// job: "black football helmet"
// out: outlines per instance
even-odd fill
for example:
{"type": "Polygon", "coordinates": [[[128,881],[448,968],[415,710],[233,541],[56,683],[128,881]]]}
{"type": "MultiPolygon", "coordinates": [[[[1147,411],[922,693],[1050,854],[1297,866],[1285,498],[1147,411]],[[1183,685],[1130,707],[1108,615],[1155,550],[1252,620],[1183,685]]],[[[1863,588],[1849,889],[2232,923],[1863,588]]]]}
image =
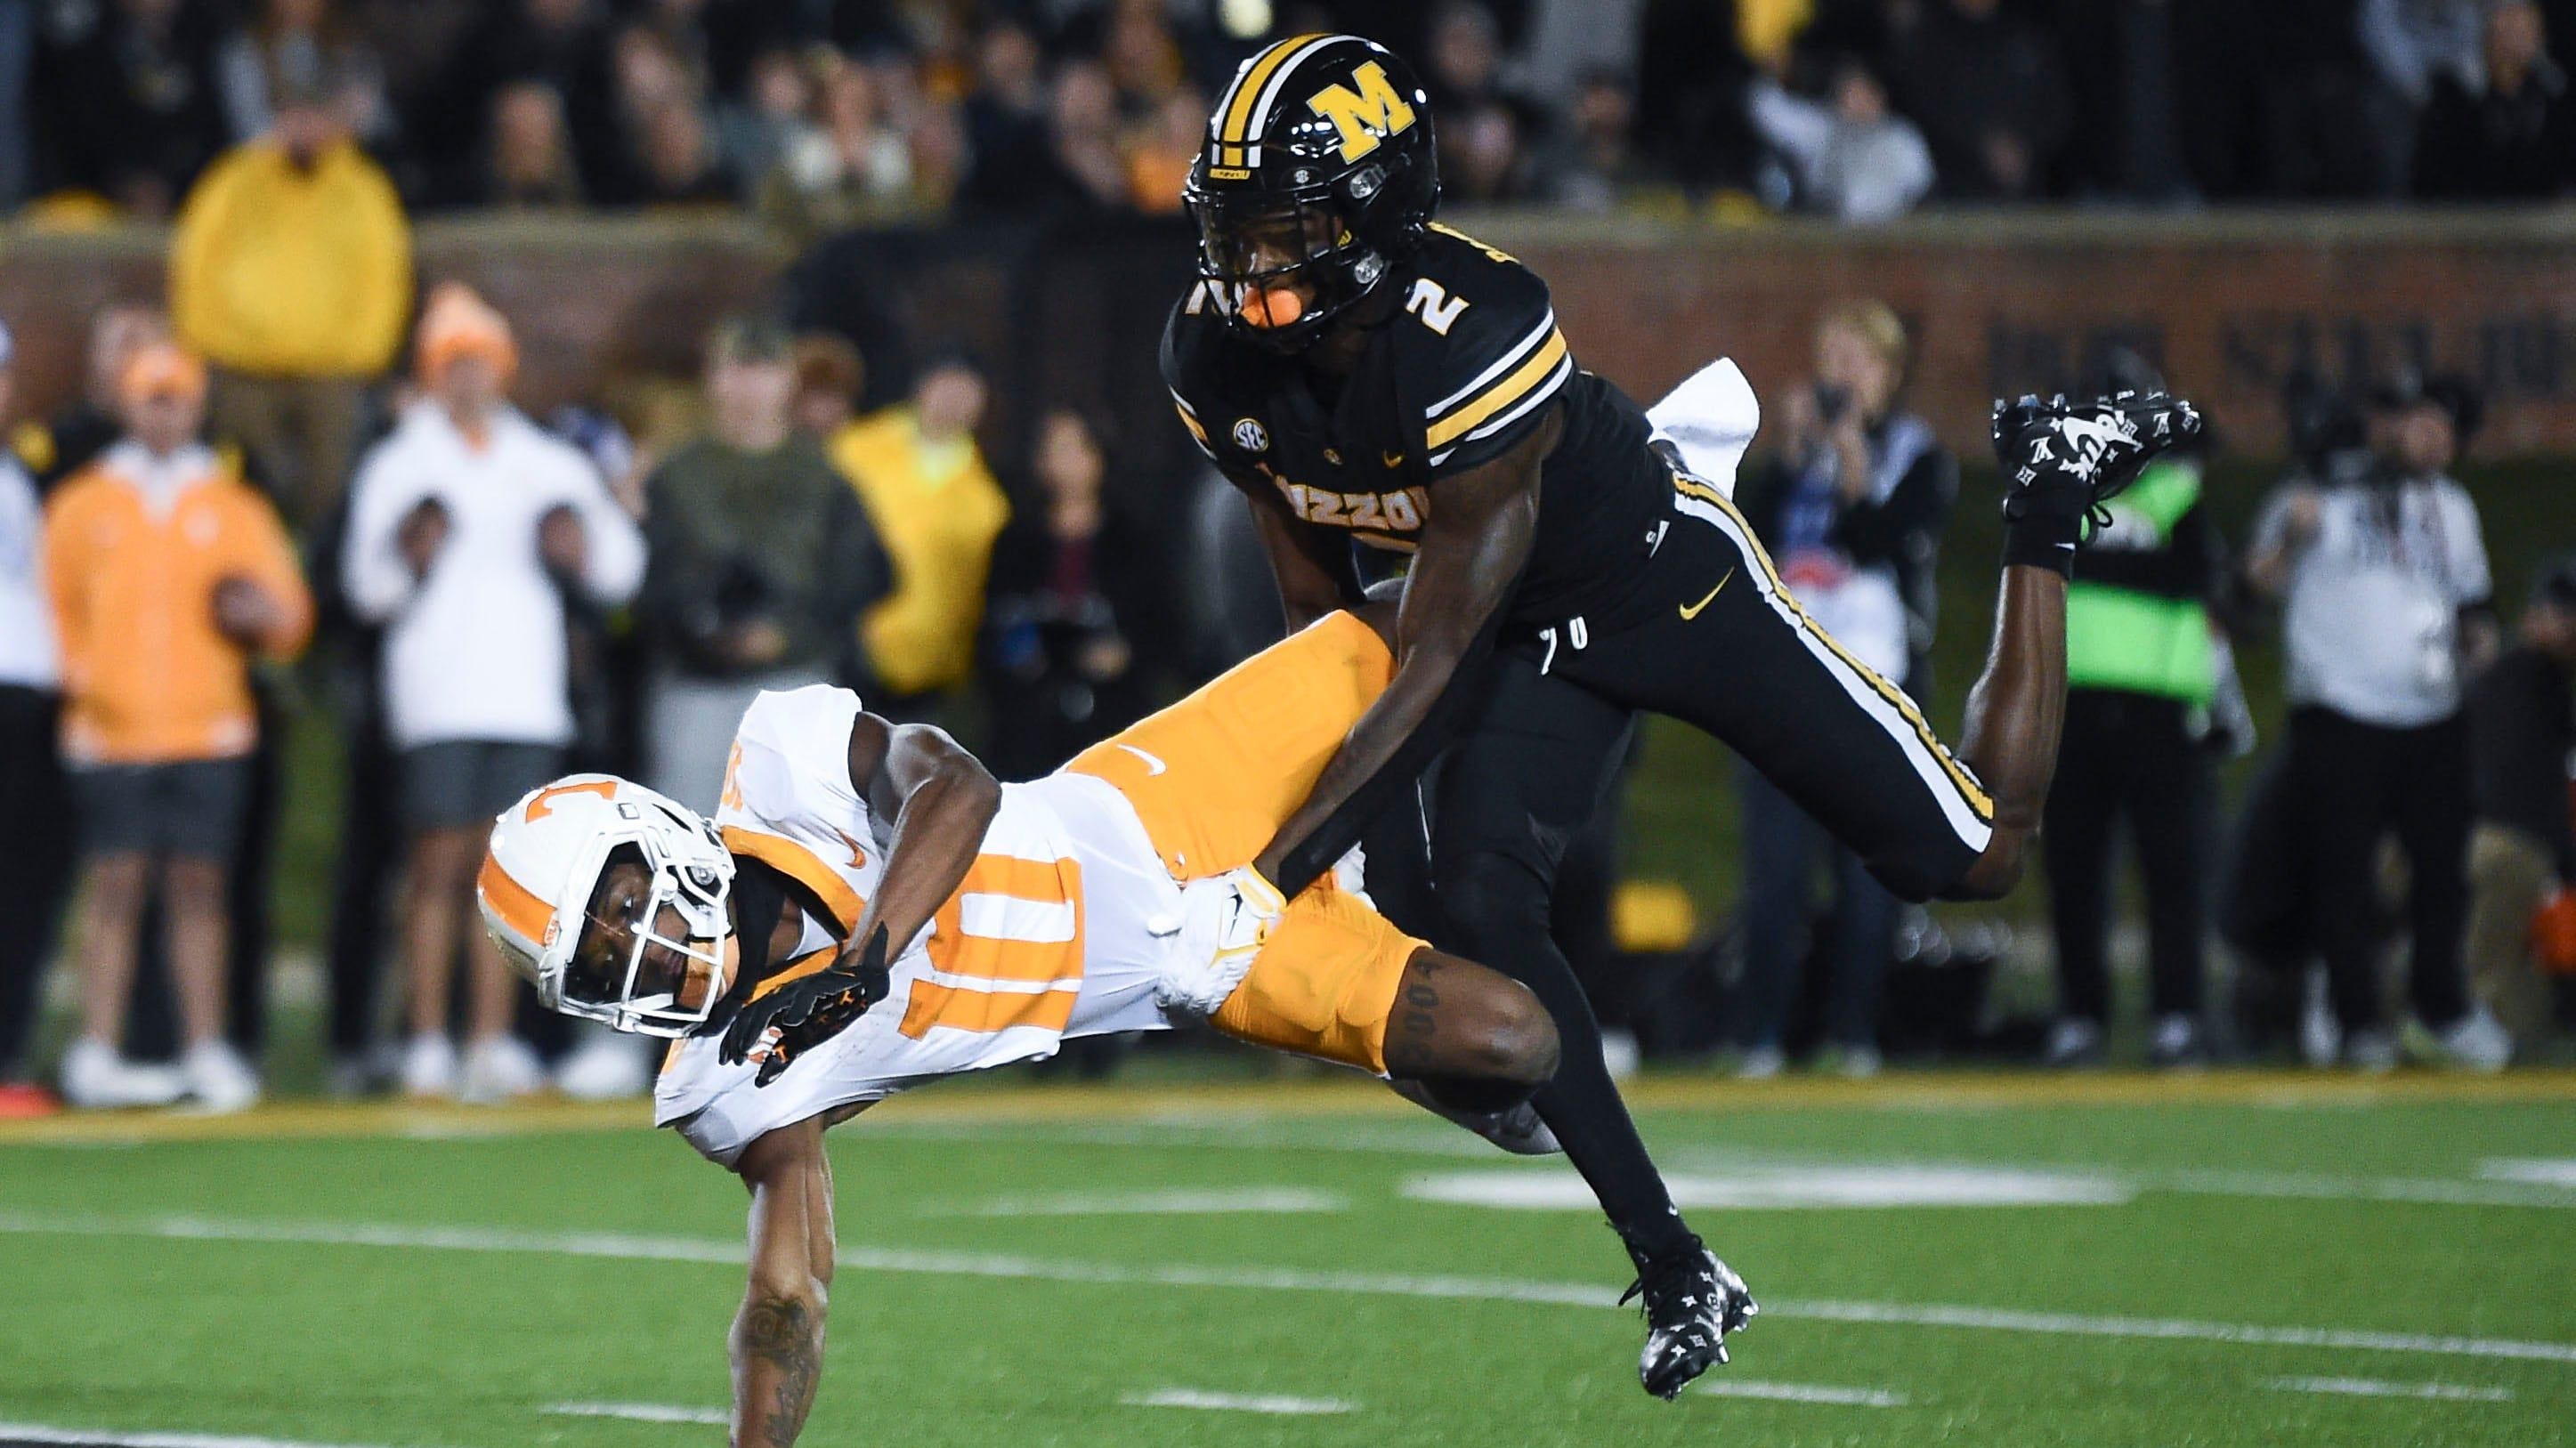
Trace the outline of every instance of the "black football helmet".
{"type": "Polygon", "coordinates": [[[1297,351],[1372,292],[1420,243],[1437,202],[1438,184],[1432,118],[1424,93],[1407,65],[1375,42],[1351,35],[1310,34],[1276,42],[1244,63],[1214,109],[1205,143],[1191,170],[1183,196],[1201,234],[1199,269],[1220,309],[1237,330],[1278,351],[1297,351]],[[1287,317],[1278,313],[1295,290],[1309,293],[1287,317]]]}

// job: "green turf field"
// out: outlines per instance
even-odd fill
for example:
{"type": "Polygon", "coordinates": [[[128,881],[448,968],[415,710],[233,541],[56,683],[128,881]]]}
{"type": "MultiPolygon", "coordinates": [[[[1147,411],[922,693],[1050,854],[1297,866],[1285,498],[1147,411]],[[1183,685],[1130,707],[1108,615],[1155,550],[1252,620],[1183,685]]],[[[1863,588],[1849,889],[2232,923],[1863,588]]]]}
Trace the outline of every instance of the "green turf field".
{"type": "MultiPolygon", "coordinates": [[[[2549,1444],[2576,1441],[2576,1075],[2371,1083],[2279,1076],[1735,1084],[1650,1079],[1636,1091],[1648,1135],[1685,1198],[1739,1202],[1694,1213],[1767,1306],[1710,1392],[1652,1403],[1634,1385],[1638,1319],[1611,1304],[1628,1273],[1592,1211],[1541,1204],[1575,1196],[1561,1163],[1519,1164],[1355,1081],[1107,1089],[982,1086],[921,1093],[837,1133],[842,1266],[812,1444],[1821,1445],[2549,1444]]],[[[636,1109],[541,1107],[496,1113],[295,1106],[224,1121],[62,1119],[0,1126],[0,1425],[0,1444],[31,1431],[209,1435],[416,1448],[710,1442],[726,1392],[722,1336],[739,1288],[740,1189],[673,1138],[631,1124],[636,1109]],[[566,1404],[663,1413],[672,1423],[566,1413],[566,1404]]]]}

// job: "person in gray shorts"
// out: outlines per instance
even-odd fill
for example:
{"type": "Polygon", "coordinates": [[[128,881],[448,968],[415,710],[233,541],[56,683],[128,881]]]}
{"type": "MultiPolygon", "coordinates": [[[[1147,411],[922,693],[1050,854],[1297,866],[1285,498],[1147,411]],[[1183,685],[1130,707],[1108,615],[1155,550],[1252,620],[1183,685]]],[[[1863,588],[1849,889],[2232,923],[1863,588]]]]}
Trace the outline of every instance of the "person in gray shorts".
{"type": "Polygon", "coordinates": [[[248,761],[242,757],[160,763],[76,765],[70,772],[79,820],[81,848],[88,855],[129,853],[153,857],[201,860],[226,869],[236,848],[248,786],[248,761]]]}
{"type": "Polygon", "coordinates": [[[414,834],[436,831],[488,828],[492,820],[525,794],[552,779],[562,769],[563,751],[551,745],[499,741],[453,740],[415,746],[402,754],[402,818],[407,831],[414,834]]]}
{"type": "Polygon", "coordinates": [[[475,882],[493,817],[554,775],[575,731],[568,686],[567,597],[610,608],[631,597],[644,569],[644,541],[587,456],[535,425],[507,399],[517,354],[507,321],[468,291],[444,287],[425,309],[417,334],[416,373],[425,395],[368,454],[353,485],[340,577],[353,613],[384,628],[380,678],[388,739],[402,754],[401,802],[411,846],[403,920],[409,1036],[401,1056],[400,1081],[406,1095],[493,1101],[528,1094],[545,1085],[543,1064],[513,1030],[520,986],[474,920],[475,882]],[[465,1049],[461,1056],[448,1028],[459,943],[472,961],[465,1049]]]}

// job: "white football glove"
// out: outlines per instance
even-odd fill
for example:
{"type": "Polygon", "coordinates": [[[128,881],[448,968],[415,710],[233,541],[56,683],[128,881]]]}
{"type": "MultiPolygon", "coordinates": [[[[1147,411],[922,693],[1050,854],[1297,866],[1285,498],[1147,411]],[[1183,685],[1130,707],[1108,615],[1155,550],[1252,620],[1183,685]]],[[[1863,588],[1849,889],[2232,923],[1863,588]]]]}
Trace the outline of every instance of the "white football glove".
{"type": "Polygon", "coordinates": [[[1284,913],[1286,898],[1252,866],[1246,865],[1218,876],[1192,881],[1183,887],[1181,926],[1170,948],[1163,978],[1157,983],[1156,997],[1162,1005],[1203,1017],[1214,1013],[1242,980],[1284,913]]]}

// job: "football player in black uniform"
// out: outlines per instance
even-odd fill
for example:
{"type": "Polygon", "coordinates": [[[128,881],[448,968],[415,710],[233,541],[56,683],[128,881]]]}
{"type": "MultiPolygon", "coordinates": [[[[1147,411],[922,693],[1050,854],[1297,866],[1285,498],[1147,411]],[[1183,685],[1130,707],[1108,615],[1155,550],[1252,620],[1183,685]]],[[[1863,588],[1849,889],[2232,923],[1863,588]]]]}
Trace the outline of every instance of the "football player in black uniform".
{"type": "Polygon", "coordinates": [[[1399,614],[1396,675],[1268,850],[1234,878],[1245,908],[1266,913],[1316,877],[1446,749],[1431,813],[1434,891],[1456,947],[1530,984],[1559,1020],[1563,1061],[1535,1106],[1602,1203],[1634,1260],[1650,1328],[1639,1371],[1646,1390],[1668,1398],[1726,1355],[1722,1340],[1754,1312],[1744,1285],[1684,1226],[1610,1082],[1589,1008],[1549,933],[1551,882],[1565,841],[1592,815],[1639,709],[1683,718],[1728,743],[1857,853],[1900,896],[1997,897],[2017,880],[2053,769],[2064,695],[2064,590],[2084,517],[2166,446],[2199,429],[2190,406],[2158,395],[1997,407],[1994,441],[2008,474],[2007,545],[1994,643],[1956,754],[1937,738],[1910,700],[1809,621],[1724,491],[1685,473],[1630,399],[1574,362],[1540,278],[1505,254],[1431,220],[1438,194],[1430,110],[1407,66],[1360,37],[1307,35],[1273,44],[1245,64],[1217,106],[1185,194],[1201,232],[1200,279],[1169,316],[1161,362],[1185,427],[1252,502],[1293,628],[1358,596],[1351,542],[1413,555],[1399,614]]]}

